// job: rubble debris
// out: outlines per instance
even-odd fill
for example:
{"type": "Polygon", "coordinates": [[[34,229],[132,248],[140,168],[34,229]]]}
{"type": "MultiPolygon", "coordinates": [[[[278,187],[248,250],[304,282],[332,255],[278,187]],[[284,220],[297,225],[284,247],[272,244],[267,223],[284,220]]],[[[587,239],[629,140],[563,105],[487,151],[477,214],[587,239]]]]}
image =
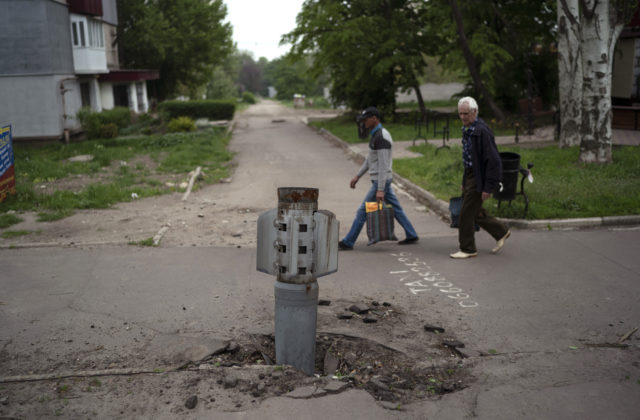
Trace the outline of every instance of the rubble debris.
{"type": "Polygon", "coordinates": [[[446,339],[442,341],[442,345],[446,347],[455,349],[458,348],[463,348],[465,347],[464,343],[454,339],[446,339]]]}
{"type": "Polygon", "coordinates": [[[424,327],[425,331],[435,333],[444,333],[445,331],[445,329],[441,327],[428,324],[425,324],[424,327]]]}
{"type": "Polygon", "coordinates": [[[324,358],[324,362],[323,371],[324,375],[333,375],[338,370],[339,362],[338,358],[334,355],[332,349],[328,349],[326,353],[324,358]]]}
{"type": "Polygon", "coordinates": [[[349,311],[353,312],[357,314],[366,314],[370,310],[369,306],[361,303],[357,304],[355,304],[349,307],[349,311]]]}
{"type": "Polygon", "coordinates": [[[198,403],[197,395],[196,397],[195,395],[188,398],[185,403],[185,407],[188,409],[194,409],[197,405],[197,401],[198,403]]]}

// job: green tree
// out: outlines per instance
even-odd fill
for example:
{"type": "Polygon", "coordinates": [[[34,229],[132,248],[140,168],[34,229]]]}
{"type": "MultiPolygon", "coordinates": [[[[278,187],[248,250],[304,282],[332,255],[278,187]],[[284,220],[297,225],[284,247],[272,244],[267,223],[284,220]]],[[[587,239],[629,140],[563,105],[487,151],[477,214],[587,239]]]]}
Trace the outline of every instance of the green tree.
{"type": "Polygon", "coordinates": [[[234,78],[226,72],[223,66],[216,66],[213,71],[210,80],[208,83],[206,89],[206,99],[225,99],[236,98],[238,95],[238,88],[234,82],[234,78]]]}
{"type": "Polygon", "coordinates": [[[229,23],[222,23],[226,16],[226,7],[222,0],[118,0],[118,13],[119,17],[118,38],[121,62],[124,67],[135,68],[151,68],[160,70],[160,80],[158,84],[158,96],[163,99],[185,90],[192,95],[209,80],[215,66],[221,63],[232,50],[232,30],[229,23]]]}
{"type": "Polygon", "coordinates": [[[271,61],[265,65],[265,85],[272,86],[277,90],[277,98],[282,100],[291,99],[295,93],[308,96],[320,95],[322,91],[322,78],[317,77],[310,72],[310,60],[306,57],[295,59],[285,56],[271,61]]]}
{"type": "Polygon", "coordinates": [[[555,0],[433,0],[428,3],[429,26],[438,47],[437,55],[445,68],[457,71],[464,70],[472,81],[466,92],[474,96],[496,116],[501,117],[503,109],[513,111],[517,109],[519,99],[531,96],[541,96],[546,104],[555,103],[557,80],[556,59],[552,47],[555,40],[555,0]]]}
{"type": "Polygon", "coordinates": [[[637,0],[600,1],[596,0],[558,0],[560,106],[561,122],[560,145],[565,146],[580,144],[580,161],[586,163],[610,163],[612,159],[612,114],[611,93],[613,57],[617,40],[625,25],[640,8],[637,0]]]}
{"type": "Polygon", "coordinates": [[[264,61],[256,62],[253,58],[252,54],[248,52],[243,52],[238,55],[240,66],[237,76],[237,82],[241,91],[249,91],[256,94],[262,92],[264,88],[263,77],[263,73],[264,61]]]}
{"type": "Polygon", "coordinates": [[[316,77],[326,72],[331,82],[331,94],[335,102],[344,102],[353,109],[359,109],[374,104],[387,113],[395,111],[395,94],[398,89],[418,87],[418,80],[423,75],[426,64],[423,54],[431,52],[430,32],[424,30],[426,26],[426,7],[429,2],[404,0],[355,0],[347,2],[340,0],[306,0],[297,18],[297,27],[283,37],[283,41],[293,44],[290,53],[295,58],[301,58],[308,54],[313,57],[312,72],[316,77]]]}

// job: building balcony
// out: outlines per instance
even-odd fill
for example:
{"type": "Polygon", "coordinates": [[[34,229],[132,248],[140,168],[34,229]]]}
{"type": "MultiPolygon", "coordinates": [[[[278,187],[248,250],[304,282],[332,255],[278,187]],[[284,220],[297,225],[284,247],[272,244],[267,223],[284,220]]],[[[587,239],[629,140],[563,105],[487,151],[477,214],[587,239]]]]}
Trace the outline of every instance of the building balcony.
{"type": "Polygon", "coordinates": [[[86,47],[82,48],[73,48],[74,70],[76,74],[95,74],[108,73],[109,71],[107,65],[106,53],[104,48],[90,47],[86,47]]]}

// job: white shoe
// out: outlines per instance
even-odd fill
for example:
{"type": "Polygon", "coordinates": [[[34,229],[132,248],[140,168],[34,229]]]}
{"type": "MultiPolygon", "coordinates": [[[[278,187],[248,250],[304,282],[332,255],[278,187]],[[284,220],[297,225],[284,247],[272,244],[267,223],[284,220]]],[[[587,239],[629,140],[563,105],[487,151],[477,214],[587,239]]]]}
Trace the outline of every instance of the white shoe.
{"type": "Polygon", "coordinates": [[[473,253],[467,253],[462,251],[458,251],[458,252],[450,254],[450,257],[456,259],[465,259],[477,256],[478,255],[477,252],[473,253]]]}
{"type": "Polygon", "coordinates": [[[509,229],[506,234],[499,240],[497,241],[496,248],[495,246],[492,250],[492,253],[496,253],[502,249],[505,243],[506,239],[510,238],[511,233],[509,229]]]}

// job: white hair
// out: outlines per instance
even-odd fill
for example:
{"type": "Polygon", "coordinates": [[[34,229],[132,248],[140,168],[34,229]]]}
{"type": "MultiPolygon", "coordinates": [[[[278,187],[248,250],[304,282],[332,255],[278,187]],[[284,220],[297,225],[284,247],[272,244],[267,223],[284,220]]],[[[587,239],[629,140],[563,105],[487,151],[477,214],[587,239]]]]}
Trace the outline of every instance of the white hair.
{"type": "Polygon", "coordinates": [[[460,99],[458,103],[458,107],[459,107],[464,104],[468,105],[471,111],[476,110],[474,111],[478,111],[478,107],[477,103],[474,98],[468,96],[460,99]]]}

